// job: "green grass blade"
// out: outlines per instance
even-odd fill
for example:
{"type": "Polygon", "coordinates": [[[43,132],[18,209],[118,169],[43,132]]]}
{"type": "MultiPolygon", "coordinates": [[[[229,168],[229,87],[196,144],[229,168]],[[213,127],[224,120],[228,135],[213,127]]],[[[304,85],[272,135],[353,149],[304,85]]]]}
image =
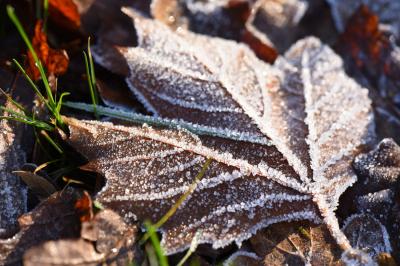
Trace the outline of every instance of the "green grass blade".
{"type": "Polygon", "coordinates": [[[156,229],[151,223],[145,222],[145,226],[146,228],[155,251],[159,261],[159,265],[162,266],[169,266],[168,261],[160,244],[156,231],[156,229]]]}
{"type": "Polygon", "coordinates": [[[60,97],[60,98],[57,104],[56,111],[57,109],[57,114],[60,114],[61,108],[63,104],[63,99],[66,95],[67,96],[71,94],[69,92],[65,92],[61,94],[60,97]]]}
{"type": "Polygon", "coordinates": [[[46,104],[46,105],[49,109],[51,108],[47,101],[42,94],[39,89],[33,81],[29,76],[24,69],[17,60],[13,59],[14,64],[16,65],[25,78],[29,83],[31,85],[35,92],[42,102],[46,104]]]}
{"type": "Polygon", "coordinates": [[[4,95],[7,99],[10,102],[16,107],[20,110],[25,114],[27,113],[26,109],[20,104],[14,100],[13,100],[11,96],[7,94],[4,90],[0,88],[0,93],[4,95]]]}
{"type": "Polygon", "coordinates": [[[7,5],[6,10],[7,8],[7,13],[9,17],[17,29],[23,40],[31,53],[36,65],[38,68],[44,85],[46,90],[48,100],[51,107],[55,108],[56,104],[54,100],[50,86],[44,69],[41,62],[38,57],[29,39],[18,18],[15,13],[15,11],[13,7],[9,5],[7,5]]]}
{"type": "MultiPolygon", "coordinates": [[[[96,88],[96,79],[94,67],[93,59],[91,51],[90,40],[90,36],[88,39],[88,55],[90,70],[90,76],[93,87],[96,88]]],[[[96,93],[95,92],[96,104],[98,104],[98,98],[96,93]]]]}
{"type": "Polygon", "coordinates": [[[43,29],[46,33],[47,29],[48,12],[48,4],[49,6],[48,0],[44,0],[43,5],[43,29]]]}
{"type": "Polygon", "coordinates": [[[91,74],[89,59],[90,61],[90,59],[86,53],[85,51],[83,52],[85,63],[86,71],[90,93],[93,107],[93,111],[95,115],[96,119],[98,119],[97,105],[97,101],[96,96],[94,85],[92,82],[92,78],[90,72],[91,74]]]}
{"type": "Polygon", "coordinates": [[[40,135],[44,136],[47,141],[61,154],[63,154],[63,151],[59,145],[52,139],[51,138],[47,133],[47,132],[43,130],[39,132],[42,134],[40,135]]]}

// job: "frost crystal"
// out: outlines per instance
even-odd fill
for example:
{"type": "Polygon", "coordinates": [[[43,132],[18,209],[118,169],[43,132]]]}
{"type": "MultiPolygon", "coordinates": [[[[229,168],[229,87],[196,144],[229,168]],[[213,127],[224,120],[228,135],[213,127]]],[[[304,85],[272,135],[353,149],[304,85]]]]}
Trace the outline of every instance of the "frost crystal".
{"type": "Polygon", "coordinates": [[[246,138],[267,139],[274,145],[268,145],[209,136],[197,136],[182,129],[153,128],[146,125],[127,127],[98,122],[67,119],[71,134],[69,142],[89,160],[88,167],[103,174],[108,182],[96,198],[124,216],[157,221],[190,186],[207,158],[214,160],[194,192],[162,228],[163,236],[162,242],[168,254],[180,251],[188,247],[197,231],[203,231],[198,243],[212,243],[214,248],[223,247],[234,241],[239,244],[260,229],[276,222],[306,219],[316,222],[324,221],[339,245],[344,248],[350,248],[349,242],[340,230],[334,211],[339,197],[356,179],[350,164],[360,145],[368,143],[373,136],[371,132],[373,121],[367,92],[344,74],[341,60],[332,50],[313,37],[298,41],[273,67],[261,61],[246,46],[230,41],[193,34],[184,30],[172,31],[161,23],[143,18],[129,10],[123,10],[135,19],[139,46],[122,51],[130,68],[130,76],[126,79],[132,90],[150,111],[161,117],[181,120],[220,131],[229,130],[245,134],[246,138]]]}
{"type": "MultiPolygon", "coordinates": [[[[17,228],[17,218],[26,211],[26,190],[21,183],[19,177],[11,173],[11,172],[19,169],[25,160],[25,156],[20,147],[20,143],[23,130],[22,126],[6,120],[1,120],[0,123],[0,199],[0,238],[4,238],[13,234],[17,228]]],[[[11,105],[7,104],[7,108],[15,109],[11,105]]]]}
{"type": "Polygon", "coordinates": [[[343,227],[343,231],[348,238],[352,246],[357,249],[361,250],[369,254],[372,258],[376,258],[379,253],[385,252],[390,253],[392,250],[389,239],[389,236],[385,227],[376,219],[372,216],[367,214],[357,214],[348,218],[345,222],[343,227]]]}

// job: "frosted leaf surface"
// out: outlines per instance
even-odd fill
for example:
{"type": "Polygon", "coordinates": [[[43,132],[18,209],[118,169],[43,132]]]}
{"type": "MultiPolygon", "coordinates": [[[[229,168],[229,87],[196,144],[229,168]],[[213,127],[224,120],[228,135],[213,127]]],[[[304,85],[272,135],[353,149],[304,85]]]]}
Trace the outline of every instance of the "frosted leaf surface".
{"type": "Polygon", "coordinates": [[[376,148],[368,153],[362,154],[356,157],[353,164],[358,176],[361,178],[365,186],[364,191],[369,192],[374,192],[391,187],[395,185],[400,174],[400,147],[391,139],[383,139],[376,148]]]}
{"type": "Polygon", "coordinates": [[[332,13],[336,26],[339,31],[344,31],[347,22],[350,17],[356,10],[359,6],[363,4],[367,6],[370,10],[379,16],[380,24],[381,29],[393,33],[398,39],[400,36],[400,20],[398,16],[400,9],[400,2],[391,0],[327,0],[331,7],[332,13]]]}
{"type": "MultiPolygon", "coordinates": [[[[327,182],[332,182],[325,192],[333,197],[339,196],[337,189],[344,189],[344,184],[355,182],[355,175],[349,166],[360,145],[369,143],[374,139],[373,128],[373,120],[367,90],[363,89],[343,72],[343,61],[327,46],[321,44],[316,38],[309,38],[300,41],[293,45],[285,55],[276,61],[275,66],[283,71],[282,85],[279,91],[269,90],[270,108],[265,116],[265,120],[275,132],[269,134],[278,147],[286,157],[301,174],[306,181],[308,177],[322,186],[327,182]],[[361,123],[353,123],[357,120],[361,123]]],[[[330,203],[335,207],[337,197],[330,203]]]]}
{"type": "MultiPolygon", "coordinates": [[[[20,146],[21,137],[24,130],[24,126],[14,122],[8,121],[4,119],[0,121],[0,199],[0,238],[6,237],[13,234],[17,228],[17,220],[19,216],[26,212],[26,189],[21,183],[20,178],[12,173],[12,171],[19,170],[25,162],[25,155],[20,146]]],[[[9,104],[7,104],[7,108],[15,109],[9,104]]]]}
{"type": "Polygon", "coordinates": [[[224,246],[233,241],[239,243],[261,228],[280,221],[307,219],[316,221],[323,220],[341,247],[350,248],[348,241],[340,231],[334,212],[339,197],[356,179],[350,164],[360,145],[367,144],[373,137],[372,131],[373,119],[367,92],[345,75],[340,58],[328,47],[315,38],[307,38],[298,42],[273,67],[261,61],[245,46],[231,41],[194,34],[184,30],[172,31],[162,23],[144,18],[129,10],[123,11],[134,18],[138,39],[138,47],[122,50],[130,68],[130,76],[126,79],[132,90],[149,110],[162,117],[178,119],[219,131],[223,130],[241,132],[249,138],[268,140],[268,145],[203,136],[195,136],[183,130],[159,129],[146,126],[125,128],[103,123],[68,119],[71,131],[70,143],[90,161],[88,167],[105,175],[108,183],[98,198],[127,217],[142,219],[149,217],[156,222],[189,186],[208,156],[213,162],[195,192],[163,228],[163,243],[169,253],[180,251],[189,245],[196,231],[201,229],[203,233],[200,242],[212,243],[215,248],[224,246]]]}
{"type": "Polygon", "coordinates": [[[374,260],[378,254],[383,252],[390,253],[392,250],[389,239],[389,236],[385,227],[376,219],[372,216],[367,214],[356,214],[346,219],[342,229],[348,238],[353,248],[361,250],[369,254],[374,260]]]}
{"type": "MultiPolygon", "coordinates": [[[[163,227],[163,243],[168,253],[178,252],[188,246],[196,232],[201,229],[200,243],[212,243],[215,248],[224,246],[235,240],[238,243],[250,237],[256,230],[269,224],[285,220],[311,219],[317,222],[321,221],[312,198],[298,180],[268,166],[267,162],[252,164],[229,153],[204,146],[199,138],[185,131],[151,128],[147,126],[127,127],[117,126],[107,123],[67,119],[71,133],[69,142],[91,161],[86,167],[100,172],[107,177],[107,184],[97,197],[105,205],[119,211],[125,218],[140,219],[150,218],[153,222],[157,221],[188,188],[200,170],[207,157],[214,159],[196,190],[163,227]]],[[[251,149],[243,149],[242,157],[252,158],[259,151],[251,149]]]]}

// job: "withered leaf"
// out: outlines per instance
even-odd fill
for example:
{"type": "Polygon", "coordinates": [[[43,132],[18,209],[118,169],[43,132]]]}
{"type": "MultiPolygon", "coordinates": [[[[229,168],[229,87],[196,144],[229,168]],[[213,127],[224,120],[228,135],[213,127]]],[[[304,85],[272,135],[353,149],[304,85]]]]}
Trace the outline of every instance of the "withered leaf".
{"type": "Polygon", "coordinates": [[[32,211],[23,215],[18,219],[20,231],[11,238],[0,240],[0,265],[17,265],[21,264],[22,256],[26,250],[47,240],[53,240],[63,238],[79,237],[80,223],[79,218],[76,214],[74,208],[74,203],[77,198],[79,193],[71,189],[66,189],[65,191],[55,193],[39,205],[32,211]]]}
{"type": "Polygon", "coordinates": [[[140,260],[136,246],[136,227],[128,227],[117,214],[109,210],[102,210],[91,220],[82,223],[81,238],[48,241],[29,249],[23,256],[24,265],[100,265],[105,264],[126,265],[132,261],[139,262],[140,260]]]}
{"type": "Polygon", "coordinates": [[[400,37],[400,20],[398,16],[400,9],[400,1],[384,0],[327,0],[331,7],[332,13],[336,26],[339,31],[344,31],[347,23],[349,19],[357,9],[362,5],[366,6],[374,13],[378,15],[380,20],[381,24],[380,28],[393,34],[398,38],[400,37]]]}
{"type": "Polygon", "coordinates": [[[273,67],[259,60],[247,47],[230,41],[198,35],[183,30],[174,32],[162,23],[143,18],[126,9],[125,11],[134,17],[139,43],[138,47],[126,49],[123,53],[131,69],[128,84],[149,110],[160,116],[180,119],[221,132],[237,131],[252,139],[268,140],[262,144],[211,137],[196,136],[186,131],[135,126],[120,127],[105,123],[67,119],[71,133],[69,142],[89,160],[88,167],[103,174],[107,180],[106,187],[98,194],[98,199],[127,218],[157,221],[187,189],[207,157],[213,158],[213,162],[194,193],[163,227],[163,244],[168,254],[180,251],[189,245],[197,230],[202,230],[201,243],[212,243],[215,248],[224,246],[233,241],[240,243],[260,228],[276,222],[304,219],[319,222],[322,218],[341,247],[351,247],[340,231],[334,213],[339,197],[356,179],[351,166],[352,158],[362,145],[373,139],[371,110],[367,92],[345,75],[340,58],[329,48],[312,37],[297,42],[273,67]]]}
{"type": "Polygon", "coordinates": [[[314,225],[304,222],[291,223],[280,223],[273,225],[266,229],[259,232],[250,239],[252,245],[259,257],[263,258],[264,265],[287,265],[291,266],[300,265],[344,265],[340,260],[341,255],[341,251],[325,225],[314,225]]]}
{"type": "Polygon", "coordinates": [[[344,59],[346,70],[349,74],[355,78],[359,83],[368,88],[373,104],[376,117],[377,128],[377,132],[380,137],[391,137],[398,141],[398,135],[397,133],[400,129],[400,110],[398,107],[398,100],[400,96],[399,87],[400,81],[399,77],[400,69],[400,48],[391,43],[390,39],[379,29],[379,18],[365,6],[360,6],[349,20],[345,31],[340,37],[336,45],[336,49],[344,59]]]}
{"type": "Polygon", "coordinates": [[[65,29],[72,30],[78,30],[81,23],[80,18],[80,14],[78,13],[78,9],[73,0],[48,0],[50,20],[65,29]]]}
{"type": "Polygon", "coordinates": [[[384,252],[389,254],[392,250],[390,243],[389,236],[385,227],[376,219],[372,216],[367,214],[356,214],[346,219],[342,230],[348,238],[352,246],[357,249],[361,250],[367,253],[375,260],[379,254],[384,252]]]}
{"type": "MultiPolygon", "coordinates": [[[[21,146],[22,139],[25,126],[21,124],[11,121],[3,120],[0,121],[0,199],[0,239],[10,237],[17,229],[17,220],[19,216],[26,212],[26,203],[27,193],[26,189],[22,184],[18,176],[12,173],[13,171],[21,168],[25,161],[25,153],[21,146]]],[[[6,102],[5,107],[15,111],[19,111],[10,103],[6,102]]],[[[5,112],[1,115],[7,115],[5,112]]]]}
{"type": "MultiPolygon", "coordinates": [[[[35,25],[34,36],[32,40],[32,45],[39,59],[43,65],[46,69],[48,74],[60,75],[66,72],[69,64],[69,59],[67,54],[65,50],[60,50],[52,49],[49,45],[47,41],[47,36],[43,29],[43,22],[39,20],[35,25]]],[[[28,65],[27,72],[30,77],[34,80],[40,79],[40,74],[39,70],[31,53],[28,50],[28,65]]]]}
{"type": "Polygon", "coordinates": [[[261,42],[270,47],[276,49],[280,52],[284,52],[293,42],[297,36],[296,27],[297,25],[307,10],[307,2],[302,0],[259,0],[252,6],[251,14],[246,23],[246,27],[247,35],[250,34],[261,42]]]}

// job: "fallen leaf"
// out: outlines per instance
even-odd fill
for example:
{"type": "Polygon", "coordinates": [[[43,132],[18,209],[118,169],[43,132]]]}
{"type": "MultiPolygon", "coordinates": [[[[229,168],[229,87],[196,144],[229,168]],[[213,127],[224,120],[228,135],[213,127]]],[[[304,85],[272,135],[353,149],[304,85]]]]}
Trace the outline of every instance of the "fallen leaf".
{"type": "Polygon", "coordinates": [[[367,214],[356,214],[346,219],[343,226],[343,232],[345,233],[354,249],[355,248],[361,250],[369,254],[373,259],[377,259],[377,257],[381,252],[390,253],[392,250],[390,243],[389,236],[385,227],[376,219],[372,216],[367,214]]]}
{"type": "Polygon", "coordinates": [[[350,165],[354,155],[373,139],[372,127],[373,121],[367,92],[345,75],[340,58],[329,48],[312,37],[298,42],[272,67],[259,60],[248,48],[235,42],[193,34],[184,30],[175,32],[159,22],[146,19],[125,10],[135,17],[135,24],[140,46],[127,49],[124,54],[131,69],[128,84],[149,110],[160,116],[181,119],[198,126],[221,132],[239,132],[248,141],[236,141],[214,137],[196,136],[184,130],[172,130],[136,126],[120,127],[106,123],[66,119],[71,133],[68,142],[89,160],[88,167],[106,176],[106,187],[96,196],[104,205],[116,210],[126,218],[157,221],[187,189],[208,156],[214,161],[191,197],[162,228],[163,236],[162,242],[168,254],[183,250],[188,246],[197,230],[203,230],[199,243],[213,243],[214,248],[223,247],[235,240],[239,244],[260,228],[281,221],[308,219],[317,222],[323,219],[342,248],[351,247],[340,231],[334,212],[340,195],[357,179],[350,165]]]}
{"type": "Polygon", "coordinates": [[[63,28],[74,31],[79,29],[81,24],[80,19],[80,14],[78,13],[78,9],[73,0],[48,0],[49,9],[48,10],[50,18],[54,23],[63,28]]]}
{"type": "Polygon", "coordinates": [[[74,0],[80,10],[81,15],[82,29],[87,35],[93,36],[96,41],[92,48],[93,56],[99,64],[106,67],[114,73],[125,76],[130,71],[124,59],[121,55],[117,47],[136,46],[135,32],[132,21],[127,15],[121,12],[121,7],[126,6],[135,8],[145,14],[149,14],[150,0],[91,0],[87,1],[79,0],[74,0]],[[105,60],[101,60],[96,55],[100,53],[105,60]]]}
{"type": "Polygon", "coordinates": [[[89,192],[84,191],[82,197],[77,200],[75,204],[75,208],[80,218],[80,220],[81,222],[85,222],[90,221],[93,217],[92,201],[90,195],[87,193],[89,192]]]}
{"type": "MultiPolygon", "coordinates": [[[[308,5],[306,1],[300,0],[258,0],[253,6],[249,18],[246,23],[246,31],[245,36],[251,35],[253,39],[257,39],[259,43],[263,44],[271,49],[275,49],[281,53],[285,51],[295,40],[297,34],[298,34],[296,26],[304,15],[308,5]]],[[[248,45],[252,46],[251,43],[248,45]]]]}
{"type": "Polygon", "coordinates": [[[343,265],[340,259],[342,253],[325,225],[314,225],[304,222],[299,222],[295,223],[280,223],[273,225],[266,229],[259,232],[249,240],[259,257],[263,258],[264,265],[286,265],[290,266],[301,265],[343,265]]]}
{"type": "Polygon", "coordinates": [[[353,164],[360,181],[365,187],[362,189],[364,193],[375,192],[393,187],[394,188],[400,175],[400,147],[391,139],[384,139],[371,151],[356,157],[353,164]]]}
{"type": "MultiPolygon", "coordinates": [[[[35,26],[35,31],[34,36],[32,40],[32,45],[37,55],[43,66],[47,71],[47,75],[61,75],[65,73],[68,67],[69,61],[68,56],[64,50],[56,50],[49,47],[46,34],[43,30],[43,22],[39,20],[35,26]]],[[[31,53],[28,50],[28,66],[26,71],[30,77],[34,80],[40,80],[40,74],[39,70],[31,53]]]]}
{"type": "MultiPolygon", "coordinates": [[[[17,220],[19,216],[26,212],[26,203],[27,192],[26,188],[15,174],[12,174],[13,171],[21,168],[27,158],[24,150],[22,150],[22,143],[25,129],[25,125],[11,121],[2,119],[0,122],[0,202],[0,239],[9,237],[16,232],[18,228],[17,224],[17,220]]],[[[10,102],[6,102],[5,107],[14,111],[18,111],[10,102]]],[[[7,115],[7,113],[3,113],[2,115],[7,115]]]]}
{"type": "Polygon", "coordinates": [[[368,88],[373,104],[376,117],[378,135],[382,138],[387,137],[391,137],[399,141],[397,132],[400,130],[400,110],[398,107],[398,103],[400,95],[398,88],[400,83],[399,77],[400,69],[400,48],[394,45],[386,35],[379,29],[379,18],[365,6],[361,6],[353,15],[349,20],[346,29],[340,37],[336,45],[336,50],[344,59],[347,72],[356,79],[359,83],[368,88]]]}
{"type": "Polygon", "coordinates": [[[398,236],[398,225],[400,221],[400,202],[398,197],[400,188],[398,185],[400,173],[400,147],[391,139],[384,139],[374,149],[367,153],[358,155],[355,159],[353,165],[359,178],[359,180],[351,190],[349,195],[345,195],[352,198],[353,205],[353,212],[364,213],[374,217],[387,228],[390,238],[394,256],[398,261],[400,258],[400,242],[398,236]]]}
{"type": "Polygon", "coordinates": [[[250,252],[242,250],[237,250],[239,251],[234,252],[228,259],[224,261],[223,266],[260,266],[264,265],[261,258],[257,256],[257,254],[250,252]]]}
{"type": "Polygon", "coordinates": [[[136,246],[136,227],[128,227],[117,214],[109,210],[103,210],[95,215],[93,219],[82,223],[81,238],[71,239],[65,239],[49,241],[31,248],[23,256],[24,265],[92,265],[107,264],[126,265],[132,262],[139,263],[140,259],[139,252],[136,246]]]}
{"type": "Polygon", "coordinates": [[[80,225],[79,218],[76,214],[74,208],[74,203],[79,193],[70,188],[64,191],[55,193],[46,200],[41,203],[32,211],[23,215],[18,219],[20,231],[11,238],[0,240],[0,265],[21,264],[23,253],[28,249],[45,241],[58,239],[75,237],[79,236],[80,225]]]}
{"type": "Polygon", "coordinates": [[[56,192],[57,190],[53,184],[45,178],[41,176],[30,171],[26,171],[21,170],[17,171],[13,171],[13,175],[14,174],[20,177],[25,184],[40,198],[38,199],[44,199],[48,197],[52,194],[56,192]]]}
{"type": "Polygon", "coordinates": [[[334,19],[337,29],[341,32],[343,32],[350,18],[361,5],[367,6],[371,11],[379,16],[380,24],[380,28],[393,34],[398,38],[400,38],[400,20],[398,16],[400,9],[400,2],[396,1],[388,0],[325,0],[330,4],[331,8],[332,15],[334,19]]]}

